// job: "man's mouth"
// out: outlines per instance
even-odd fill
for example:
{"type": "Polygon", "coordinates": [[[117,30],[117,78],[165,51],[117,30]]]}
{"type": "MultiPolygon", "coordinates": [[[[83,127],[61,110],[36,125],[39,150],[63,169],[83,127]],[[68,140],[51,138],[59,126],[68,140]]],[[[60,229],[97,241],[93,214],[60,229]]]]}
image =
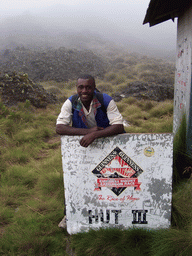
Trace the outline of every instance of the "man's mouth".
{"type": "Polygon", "coordinates": [[[81,95],[81,98],[85,99],[89,98],[89,95],[81,95]]]}

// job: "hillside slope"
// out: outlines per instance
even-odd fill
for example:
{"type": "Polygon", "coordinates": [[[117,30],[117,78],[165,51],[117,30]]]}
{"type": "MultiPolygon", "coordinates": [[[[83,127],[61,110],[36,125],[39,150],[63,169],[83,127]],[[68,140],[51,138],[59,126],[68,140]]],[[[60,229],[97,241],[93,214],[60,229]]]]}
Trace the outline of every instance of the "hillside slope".
{"type": "Polygon", "coordinates": [[[58,82],[76,78],[77,74],[82,73],[91,73],[95,76],[101,77],[104,74],[106,66],[104,61],[102,58],[90,51],[81,51],[73,49],[67,49],[63,47],[58,49],[48,48],[32,49],[28,49],[24,47],[17,47],[11,51],[10,49],[2,50],[0,53],[0,68],[2,72],[12,72],[14,71],[27,73],[32,80],[37,81],[41,81],[54,80],[58,82]]]}

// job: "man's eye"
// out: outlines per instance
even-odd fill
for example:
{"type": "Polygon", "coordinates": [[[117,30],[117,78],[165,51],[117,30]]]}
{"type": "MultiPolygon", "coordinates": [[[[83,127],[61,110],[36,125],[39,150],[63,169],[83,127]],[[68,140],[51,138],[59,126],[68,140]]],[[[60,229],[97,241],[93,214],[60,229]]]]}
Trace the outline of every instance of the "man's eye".
{"type": "Polygon", "coordinates": [[[80,85],[77,87],[81,90],[85,88],[87,90],[89,90],[93,87],[89,86],[86,86],[80,85]]]}

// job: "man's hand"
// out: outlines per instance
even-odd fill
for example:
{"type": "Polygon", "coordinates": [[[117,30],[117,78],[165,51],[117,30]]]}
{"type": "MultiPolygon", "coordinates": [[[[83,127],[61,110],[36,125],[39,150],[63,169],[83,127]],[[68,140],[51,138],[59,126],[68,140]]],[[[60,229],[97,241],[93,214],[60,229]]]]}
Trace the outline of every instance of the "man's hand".
{"type": "Polygon", "coordinates": [[[84,147],[88,147],[96,138],[107,137],[107,136],[111,136],[123,133],[124,132],[124,128],[123,125],[119,124],[114,124],[116,125],[112,125],[106,128],[105,129],[100,127],[96,127],[89,129],[89,133],[84,136],[80,141],[80,145],[84,147]]]}
{"type": "Polygon", "coordinates": [[[95,133],[93,132],[91,133],[90,133],[84,136],[80,141],[80,145],[84,147],[88,147],[96,138],[95,133]]]}
{"type": "Polygon", "coordinates": [[[97,131],[105,129],[102,127],[96,127],[98,126],[88,129],[88,134],[83,137],[80,141],[80,145],[84,147],[88,147],[97,137],[97,135],[96,137],[97,131]]]}

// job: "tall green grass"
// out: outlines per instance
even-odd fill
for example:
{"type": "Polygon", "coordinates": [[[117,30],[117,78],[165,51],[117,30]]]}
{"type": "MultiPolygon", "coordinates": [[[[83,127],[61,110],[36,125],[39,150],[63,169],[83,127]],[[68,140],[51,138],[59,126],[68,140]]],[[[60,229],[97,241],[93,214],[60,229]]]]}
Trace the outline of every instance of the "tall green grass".
{"type": "Polygon", "coordinates": [[[104,255],[108,256],[109,255],[117,256],[120,255],[129,255],[133,256],[140,255],[150,255],[150,249],[152,244],[154,231],[150,231],[143,229],[133,229],[123,230],[115,228],[110,228],[108,229],[91,230],[87,233],[82,233],[73,235],[71,239],[71,244],[78,256],[91,255],[91,256],[104,255]]]}
{"type": "Polygon", "coordinates": [[[184,177],[188,178],[190,177],[192,172],[191,171],[192,162],[191,157],[187,154],[186,141],[186,132],[187,128],[186,121],[186,116],[184,115],[182,119],[181,124],[176,135],[175,134],[174,143],[174,154],[173,158],[174,162],[174,167],[175,173],[173,179],[175,183],[178,183],[184,177]]]}
{"type": "Polygon", "coordinates": [[[167,100],[163,102],[158,102],[146,100],[138,100],[132,97],[128,97],[130,98],[126,98],[119,102],[117,104],[119,110],[122,114],[124,118],[130,125],[129,127],[125,127],[126,132],[131,133],[161,133],[172,132],[173,126],[173,100],[167,100]]]}
{"type": "Polygon", "coordinates": [[[1,131],[0,138],[0,210],[0,255],[65,255],[65,241],[66,231],[60,230],[57,226],[63,215],[63,193],[64,195],[60,146],[60,138],[55,136],[55,120],[59,110],[58,106],[53,106],[43,110],[38,110],[34,108],[28,103],[23,103],[9,109],[1,104],[1,110],[4,113],[0,120],[1,131]]]}

